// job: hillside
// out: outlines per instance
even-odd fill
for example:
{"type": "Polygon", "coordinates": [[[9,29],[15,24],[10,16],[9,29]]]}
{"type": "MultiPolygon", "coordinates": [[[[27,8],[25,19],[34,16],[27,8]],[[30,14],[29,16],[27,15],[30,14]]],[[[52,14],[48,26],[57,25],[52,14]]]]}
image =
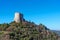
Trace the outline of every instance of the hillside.
{"type": "Polygon", "coordinates": [[[58,35],[56,33],[50,31],[50,29],[49,29],[45,25],[41,24],[38,25],[33,22],[29,22],[30,21],[24,20],[22,21],[21,19],[19,20],[20,22],[18,23],[14,21],[8,24],[7,23],[4,23],[4,24],[0,24],[0,38],[1,40],[58,40],[58,35]],[[21,20],[21,21],[20,20],[21,20]]]}
{"type": "MultiPolygon", "coordinates": [[[[16,40],[14,39],[19,40],[57,40],[57,35],[56,34],[52,32],[47,28],[43,25],[42,24],[38,25],[37,25],[32,22],[28,22],[18,23],[12,22],[9,24],[1,24],[0,26],[0,30],[3,31],[3,35],[4,34],[8,33],[7,34],[9,35],[9,39],[16,40]],[[4,32],[5,30],[6,32],[7,33],[5,33],[4,32]]],[[[0,34],[1,34],[1,33],[0,32],[0,34]]]]}

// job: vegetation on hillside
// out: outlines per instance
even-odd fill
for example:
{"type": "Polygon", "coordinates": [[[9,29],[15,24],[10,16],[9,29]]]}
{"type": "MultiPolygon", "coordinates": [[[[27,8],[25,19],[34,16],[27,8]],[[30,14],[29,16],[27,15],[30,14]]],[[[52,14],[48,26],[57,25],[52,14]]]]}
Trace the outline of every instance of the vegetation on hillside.
{"type": "Polygon", "coordinates": [[[35,23],[26,21],[25,22],[15,23],[17,22],[12,22],[8,24],[4,23],[5,24],[0,24],[0,39],[3,40],[7,39],[8,40],[57,40],[58,38],[57,34],[53,32],[49,31],[51,30],[49,29],[44,25],[43,24],[37,25],[35,23]]]}

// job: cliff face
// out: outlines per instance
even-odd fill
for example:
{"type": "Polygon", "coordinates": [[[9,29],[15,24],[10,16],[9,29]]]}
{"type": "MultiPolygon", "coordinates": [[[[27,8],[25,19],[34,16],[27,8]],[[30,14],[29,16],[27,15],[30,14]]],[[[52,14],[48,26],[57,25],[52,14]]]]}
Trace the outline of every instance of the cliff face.
{"type": "Polygon", "coordinates": [[[58,40],[58,37],[56,33],[50,31],[51,30],[46,27],[45,25],[42,24],[38,25],[32,22],[30,22],[26,20],[24,21],[23,19],[24,19],[22,15],[18,13],[15,14],[14,22],[12,22],[8,24],[0,24],[0,30],[4,32],[0,32],[0,37],[4,40],[3,38],[6,38],[7,40],[58,40]],[[3,35],[2,38],[1,35],[3,35]],[[5,34],[7,34],[6,36],[5,34]],[[7,39],[7,37],[9,38],[7,39]],[[22,23],[21,22],[22,22],[22,23]],[[5,35],[5,36],[4,35],[5,35]],[[3,36],[4,36],[4,37],[3,36]],[[9,37],[8,37],[9,36],[9,37]]]}

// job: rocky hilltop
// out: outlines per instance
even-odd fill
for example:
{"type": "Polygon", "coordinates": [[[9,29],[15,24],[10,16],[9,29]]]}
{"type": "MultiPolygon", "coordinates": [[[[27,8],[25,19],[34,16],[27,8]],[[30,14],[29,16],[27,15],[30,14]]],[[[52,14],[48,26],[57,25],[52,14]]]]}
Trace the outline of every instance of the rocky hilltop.
{"type": "Polygon", "coordinates": [[[50,31],[50,29],[48,29],[45,25],[41,24],[38,25],[33,22],[30,22],[24,19],[22,14],[18,12],[15,13],[14,21],[8,24],[7,23],[1,24],[0,25],[0,40],[58,40],[58,37],[56,33],[50,31]]]}

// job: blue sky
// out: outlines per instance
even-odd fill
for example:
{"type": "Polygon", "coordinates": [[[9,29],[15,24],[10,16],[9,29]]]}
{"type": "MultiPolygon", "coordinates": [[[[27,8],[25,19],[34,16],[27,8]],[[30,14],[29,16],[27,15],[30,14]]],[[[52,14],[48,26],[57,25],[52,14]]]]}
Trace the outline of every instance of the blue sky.
{"type": "Polygon", "coordinates": [[[0,0],[0,24],[3,23],[11,23],[9,22],[13,21],[15,11],[16,12],[20,12],[24,14],[24,17],[26,20],[35,22],[36,24],[40,24],[41,23],[47,26],[49,29],[54,30],[60,30],[60,0],[0,0]]]}

